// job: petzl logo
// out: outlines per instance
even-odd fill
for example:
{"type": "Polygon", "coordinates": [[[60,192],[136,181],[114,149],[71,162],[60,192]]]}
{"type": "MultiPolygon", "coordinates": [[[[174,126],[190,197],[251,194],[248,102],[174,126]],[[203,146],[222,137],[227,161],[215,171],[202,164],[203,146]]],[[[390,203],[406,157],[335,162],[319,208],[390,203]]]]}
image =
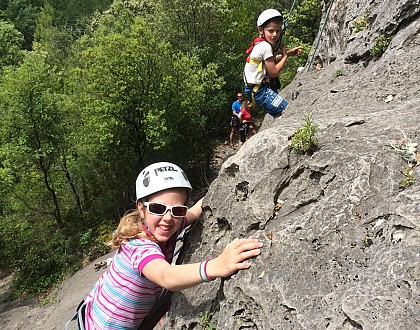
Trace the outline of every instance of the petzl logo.
{"type": "Polygon", "coordinates": [[[177,172],[177,170],[172,166],[163,166],[161,167],[160,167],[154,170],[155,171],[155,175],[157,176],[160,174],[158,173],[171,172],[169,171],[177,172]]]}

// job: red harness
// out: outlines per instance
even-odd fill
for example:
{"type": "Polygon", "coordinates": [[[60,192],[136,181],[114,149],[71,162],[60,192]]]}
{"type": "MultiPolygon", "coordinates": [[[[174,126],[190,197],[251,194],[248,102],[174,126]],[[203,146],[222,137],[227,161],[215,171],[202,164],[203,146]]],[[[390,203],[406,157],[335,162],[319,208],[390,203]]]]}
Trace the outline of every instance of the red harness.
{"type": "Polygon", "coordinates": [[[250,55],[255,45],[263,41],[267,41],[263,38],[259,37],[255,39],[254,39],[251,44],[249,48],[246,51],[247,57],[246,62],[248,62],[249,64],[250,56],[250,55]]]}

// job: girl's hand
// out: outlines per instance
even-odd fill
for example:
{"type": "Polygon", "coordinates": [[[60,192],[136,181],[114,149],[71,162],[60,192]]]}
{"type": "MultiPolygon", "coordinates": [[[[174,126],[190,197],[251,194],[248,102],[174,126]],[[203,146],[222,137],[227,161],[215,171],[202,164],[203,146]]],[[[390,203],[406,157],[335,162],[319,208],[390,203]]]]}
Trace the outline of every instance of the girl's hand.
{"type": "Polygon", "coordinates": [[[229,243],[222,253],[216,258],[209,261],[207,265],[207,273],[209,276],[214,278],[219,277],[225,277],[231,275],[237,271],[249,268],[252,265],[248,262],[244,262],[244,260],[257,256],[261,253],[260,249],[264,244],[256,239],[236,239],[229,243]]]}
{"type": "Polygon", "coordinates": [[[188,225],[190,225],[196,221],[201,215],[202,211],[202,202],[204,197],[198,201],[190,208],[187,211],[186,217],[188,222],[188,225]]]}

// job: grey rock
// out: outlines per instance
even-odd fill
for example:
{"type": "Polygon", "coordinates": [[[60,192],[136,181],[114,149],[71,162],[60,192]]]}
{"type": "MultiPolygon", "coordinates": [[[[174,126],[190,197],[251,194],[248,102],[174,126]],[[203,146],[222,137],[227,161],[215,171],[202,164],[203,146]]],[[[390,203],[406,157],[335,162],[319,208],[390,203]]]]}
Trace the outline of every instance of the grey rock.
{"type": "Polygon", "coordinates": [[[202,329],[200,313],[213,312],[212,322],[220,329],[420,329],[420,171],[418,166],[411,168],[417,182],[405,189],[399,188],[399,182],[405,178],[401,171],[409,164],[392,145],[404,142],[420,145],[420,40],[419,1],[354,1],[336,0],[332,8],[316,55],[321,67],[319,71],[311,68],[298,76],[281,94],[291,102],[284,115],[277,121],[267,116],[258,134],[249,139],[239,151],[224,162],[217,178],[212,184],[205,198],[203,215],[190,233],[182,262],[197,262],[216,255],[235,237],[260,237],[265,243],[262,255],[252,260],[251,268],[224,279],[220,279],[175,294],[171,310],[163,329],[202,329]],[[311,155],[295,154],[290,148],[290,136],[303,124],[304,113],[312,113],[319,130],[319,148],[311,155]],[[390,46],[380,58],[372,58],[368,52],[375,38],[384,33],[393,37],[390,46]],[[351,35],[351,23],[369,9],[370,29],[351,35]],[[280,210],[275,208],[277,201],[283,202],[280,210]],[[336,77],[337,70],[344,72],[343,76],[336,77]]]}
{"type": "MultiPolygon", "coordinates": [[[[237,152],[222,158],[223,163],[218,176],[211,185],[203,203],[203,214],[189,233],[181,259],[183,263],[198,262],[217,255],[235,237],[257,237],[265,243],[261,255],[252,260],[251,269],[174,294],[171,308],[162,329],[203,329],[203,312],[213,313],[211,320],[220,330],[253,329],[287,329],[371,330],[420,329],[420,166],[411,168],[416,182],[403,190],[398,185],[404,177],[401,171],[409,166],[407,161],[413,154],[403,154],[394,147],[420,144],[420,25],[418,0],[371,1],[349,0],[335,0],[315,43],[305,71],[297,76],[281,93],[291,103],[283,116],[276,120],[267,115],[259,132],[248,140],[237,152]],[[311,155],[296,154],[290,150],[290,137],[303,122],[304,114],[311,112],[319,130],[319,148],[311,155]],[[391,35],[391,42],[382,57],[373,58],[368,54],[376,37],[383,34],[391,35]],[[354,21],[368,11],[369,30],[353,33],[354,21]]],[[[89,291],[99,276],[92,264],[64,283],[55,298],[55,303],[45,307],[21,306],[1,313],[2,329],[60,329],[73,312],[78,303],[89,291]]],[[[330,2],[325,2],[324,15],[330,2]]],[[[414,157],[420,153],[417,146],[414,157]]]]}

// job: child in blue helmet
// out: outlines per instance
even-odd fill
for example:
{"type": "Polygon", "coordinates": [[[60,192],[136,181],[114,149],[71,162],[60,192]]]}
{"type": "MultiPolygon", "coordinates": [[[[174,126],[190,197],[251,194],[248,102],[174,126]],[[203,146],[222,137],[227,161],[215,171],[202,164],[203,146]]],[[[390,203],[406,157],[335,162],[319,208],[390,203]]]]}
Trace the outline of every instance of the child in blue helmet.
{"type": "Polygon", "coordinates": [[[267,9],[260,14],[257,20],[259,38],[255,39],[250,47],[247,51],[248,56],[244,70],[245,93],[249,99],[261,105],[268,113],[274,117],[280,116],[288,104],[278,93],[269,87],[269,83],[270,77],[275,78],[283,68],[289,56],[300,55],[303,47],[299,46],[287,51],[284,45],[280,46],[280,55],[275,56],[274,47],[280,37],[282,30],[282,16],[279,11],[272,9],[267,9]]]}
{"type": "Polygon", "coordinates": [[[191,185],[186,175],[181,168],[172,163],[160,162],[146,167],[139,175],[136,181],[136,192],[137,198],[136,209],[122,218],[110,244],[117,252],[110,266],[98,281],[84,302],[83,311],[78,319],[79,327],[84,330],[125,329],[152,329],[169,308],[170,294],[161,296],[162,290],[177,291],[233,274],[237,271],[249,268],[251,264],[245,260],[258,255],[263,244],[255,239],[234,239],[217,258],[191,264],[177,265],[172,264],[176,240],[181,231],[199,218],[201,214],[201,200],[189,209],[186,205],[191,191],[191,185]]]}

